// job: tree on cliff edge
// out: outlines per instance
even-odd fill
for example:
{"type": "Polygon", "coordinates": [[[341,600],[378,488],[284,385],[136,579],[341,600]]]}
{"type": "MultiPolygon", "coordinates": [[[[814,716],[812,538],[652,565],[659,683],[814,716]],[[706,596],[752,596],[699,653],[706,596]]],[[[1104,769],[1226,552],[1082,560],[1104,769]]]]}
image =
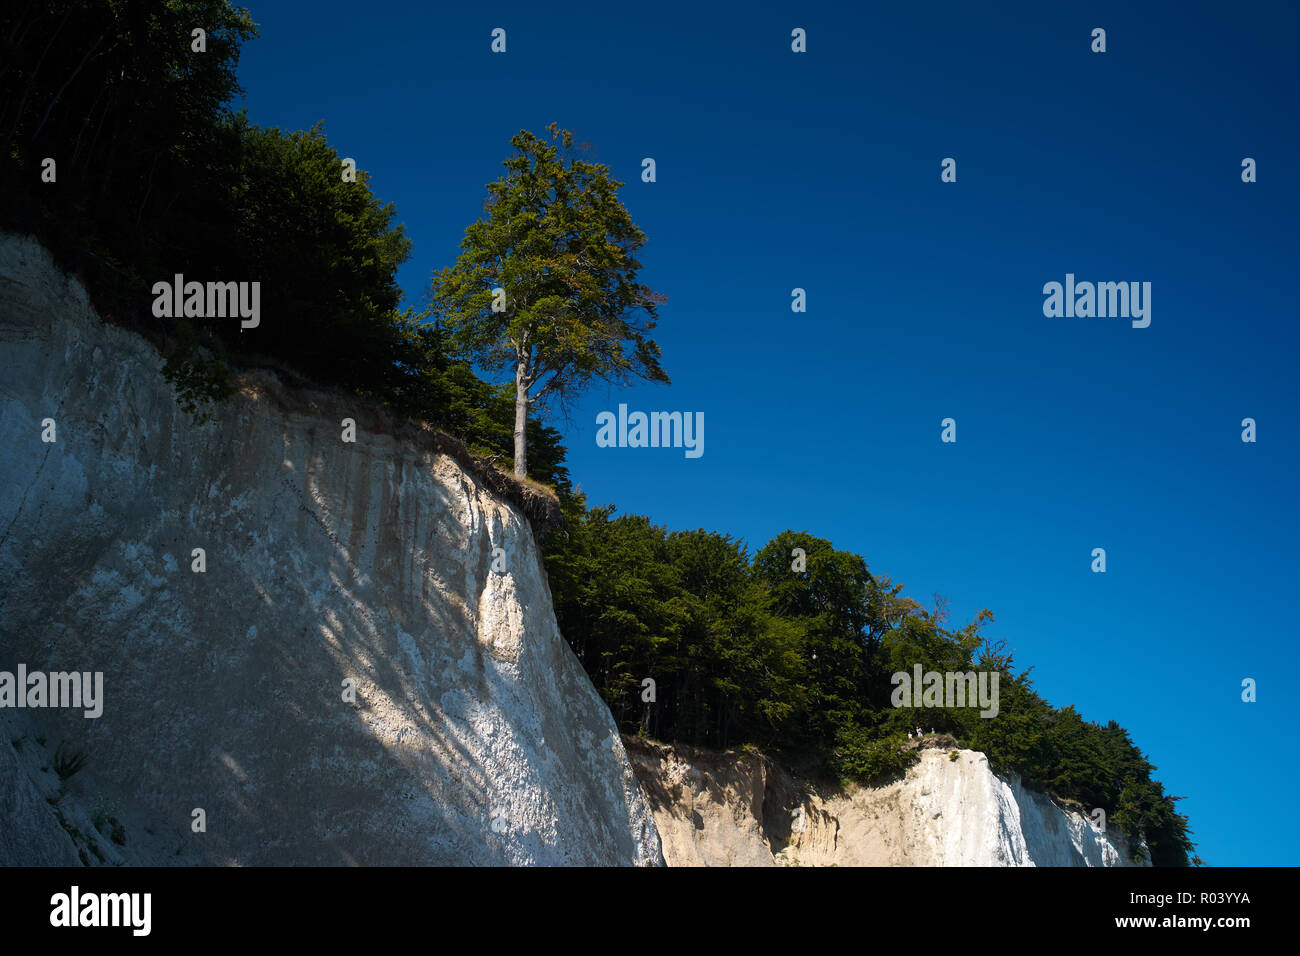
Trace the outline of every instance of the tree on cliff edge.
{"type": "Polygon", "coordinates": [[[510,142],[517,152],[504,162],[507,175],[487,186],[486,216],[467,228],[456,264],[433,274],[432,307],[456,351],[490,371],[513,370],[515,390],[514,474],[527,475],[525,435],[529,409],[553,398],[562,406],[594,379],[625,382],[638,378],[667,383],[658,345],[646,336],[656,325],[656,307],[666,298],[637,283],[637,252],[646,239],[616,195],[621,183],[611,179],[608,168],[573,156],[573,134],[550,125],[551,144],[522,129],[510,142]]]}

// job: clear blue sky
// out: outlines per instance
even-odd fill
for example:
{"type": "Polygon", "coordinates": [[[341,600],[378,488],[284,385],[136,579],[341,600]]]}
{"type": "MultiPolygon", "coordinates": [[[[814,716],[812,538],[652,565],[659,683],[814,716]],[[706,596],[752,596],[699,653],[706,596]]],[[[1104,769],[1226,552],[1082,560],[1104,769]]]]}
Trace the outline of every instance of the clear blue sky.
{"type": "Polygon", "coordinates": [[[562,428],[574,478],[590,497],[670,526],[731,532],[756,548],[785,528],[810,531],[862,556],[920,600],[945,594],[959,623],[984,606],[1047,700],[1126,725],[1191,820],[1200,855],[1214,865],[1300,864],[1300,841],[1289,821],[1300,763],[1287,730],[1296,711],[1297,453],[1297,90],[1300,13],[1292,3],[925,4],[585,3],[255,2],[261,37],[245,45],[239,74],[253,122],[298,130],[324,119],[331,143],[371,173],[374,192],[395,204],[415,247],[399,278],[414,304],[433,270],[451,263],[518,131],[557,122],[593,144],[646,237],[641,281],[668,296],[657,333],[672,386],[594,389],[562,428]],[[632,409],[705,412],[705,451],[596,448],[595,414],[623,402],[632,409]],[[1045,318],[1042,287],[1070,272],[1080,280],[1152,282],[1151,327],[1136,330],[1123,318],[1045,318]],[[1240,702],[1242,678],[1258,680],[1258,703],[1240,702]],[[942,418],[957,420],[957,444],[940,443],[942,418]],[[957,159],[957,183],[940,183],[942,158],[957,159]],[[1258,183],[1241,182],[1242,158],[1258,160],[1258,183]],[[658,182],[640,182],[641,158],[656,159],[658,182]],[[1090,52],[1092,28],[1107,29],[1107,53],[1090,52]],[[790,52],[792,28],[806,29],[808,53],[790,52]],[[808,312],[791,313],[792,288],[807,289],[808,312]],[[494,27],[508,31],[505,55],[489,52],[494,27]],[[1242,418],[1258,421],[1258,443],[1241,442],[1242,418]],[[1107,549],[1107,573],[1090,572],[1094,547],[1107,549]]]}

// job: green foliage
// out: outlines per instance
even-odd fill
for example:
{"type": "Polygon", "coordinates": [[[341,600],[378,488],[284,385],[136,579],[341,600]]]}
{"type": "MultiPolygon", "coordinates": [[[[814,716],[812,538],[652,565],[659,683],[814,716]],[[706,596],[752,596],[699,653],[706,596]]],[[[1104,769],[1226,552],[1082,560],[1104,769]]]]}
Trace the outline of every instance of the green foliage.
{"type": "Polygon", "coordinates": [[[176,345],[164,364],[162,371],[164,377],[176,390],[178,404],[201,425],[211,420],[210,406],[226,400],[237,391],[230,379],[230,370],[225,364],[213,358],[200,356],[197,336],[189,322],[183,319],[178,321],[176,345]]]}
{"type": "Polygon", "coordinates": [[[879,738],[862,728],[854,725],[847,725],[838,729],[835,740],[835,746],[829,765],[831,772],[841,777],[869,782],[884,777],[902,773],[919,759],[917,751],[904,749],[902,735],[879,738]]]}
{"type": "Polygon", "coordinates": [[[235,77],[240,42],[256,34],[249,13],[222,0],[45,0],[5,4],[0,15],[0,135],[4,136],[3,175],[16,194],[7,225],[33,229],[65,257],[86,249],[135,264],[146,275],[161,275],[161,252],[189,239],[193,224],[204,222],[209,182],[197,176],[221,150],[219,127],[227,101],[239,91],[235,77]],[[207,53],[190,53],[192,25],[203,24],[207,32],[207,53]],[[57,158],[57,185],[40,182],[44,157],[57,158]]]}
{"type": "Polygon", "coordinates": [[[238,322],[218,323],[216,331],[232,350],[281,358],[312,379],[382,398],[398,395],[404,378],[416,374],[422,343],[413,336],[412,319],[397,312],[402,297],[395,273],[412,248],[391,204],[383,204],[370,192],[367,172],[358,170],[356,183],[342,180],[342,157],[327,143],[320,123],[307,132],[288,133],[249,125],[242,113],[222,122],[222,134],[229,147],[222,155],[221,181],[231,185],[211,197],[214,239],[195,251],[203,253],[205,272],[261,283],[262,322],[254,329],[243,329],[238,322]]]}
{"type": "MultiPolygon", "coordinates": [[[[453,335],[460,354],[472,357],[490,371],[513,370],[521,354],[532,355],[535,402],[550,392],[562,398],[585,386],[594,377],[619,379],[638,376],[668,382],[658,362],[659,348],[644,335],[655,325],[656,306],[664,299],[636,282],[639,264],[634,255],[646,240],[616,196],[621,183],[611,179],[607,167],[560,154],[560,145],[550,145],[526,130],[510,140],[517,153],[504,162],[508,174],[488,186],[487,215],[467,228],[457,263],[435,274],[431,288],[435,309],[453,335]],[[493,288],[506,290],[506,311],[492,311],[493,288]]],[[[552,139],[571,151],[573,134],[551,125],[552,139]]]]}
{"type": "Polygon", "coordinates": [[[613,517],[613,507],[583,509],[581,496],[567,502],[568,533],[550,536],[545,543],[547,569],[560,626],[622,727],[632,733],[640,726],[652,734],[699,744],[726,746],[732,741],[772,742],[807,711],[804,658],[797,628],[771,614],[766,593],[751,577],[744,546],[729,537],[701,531],[670,533],[641,516],[613,517]],[[641,679],[651,676],[657,683],[658,702],[653,707],[641,699],[641,679]]]}
{"type": "Polygon", "coordinates": [[[624,732],[649,732],[657,738],[715,747],[756,744],[791,761],[814,760],[828,776],[871,781],[904,770],[917,756],[901,744],[917,724],[954,735],[964,746],[985,752],[996,771],[1020,773],[1029,784],[1107,811],[1109,819],[1136,844],[1141,835],[1159,865],[1185,865],[1192,846],[1185,820],[1151,775],[1154,770],[1117,724],[1088,723],[1071,707],[1055,709],[1034,692],[1028,671],[1015,673],[1011,655],[982,633],[994,616],[986,610],[960,629],[946,627],[942,600],[928,612],[882,575],[871,574],[862,558],[806,533],[785,531],[747,560],[743,544],[709,531],[671,532],[640,516],[614,517],[612,506],[587,509],[580,495],[565,502],[571,532],[546,539],[545,558],[558,622],[624,732]],[[996,671],[999,675],[999,714],[982,719],[977,708],[893,707],[891,675],[919,664],[927,671],[996,671]],[[640,700],[640,680],[654,678],[658,700],[653,706],[640,700]],[[795,571],[794,549],[803,549],[806,566],[795,571]]]}
{"type": "MultiPolygon", "coordinates": [[[[467,228],[457,263],[434,273],[431,285],[431,306],[453,341],[455,354],[497,374],[507,370],[521,400],[516,409],[516,428],[523,429],[530,408],[554,399],[561,407],[594,380],[624,382],[638,378],[665,383],[669,380],[659,363],[660,347],[647,335],[656,325],[656,307],[665,299],[638,282],[639,261],[634,256],[646,240],[616,195],[619,186],[606,168],[572,155],[573,135],[551,124],[552,145],[522,129],[510,142],[517,152],[505,161],[506,175],[489,185],[484,217],[467,228]],[[505,292],[503,308],[497,290],[505,292]]],[[[526,462],[516,460],[516,474],[524,474],[526,462]]]]}
{"type": "MultiPolygon", "coordinates": [[[[100,313],[151,336],[169,356],[163,370],[182,408],[202,422],[234,391],[230,366],[260,364],[385,404],[401,415],[430,422],[462,438],[474,451],[513,462],[514,393],[477,378],[466,361],[449,358],[446,332],[400,306],[396,272],[412,248],[392,207],[372,195],[367,171],[358,169],[355,182],[343,181],[341,155],[328,143],[320,124],[303,133],[260,128],[230,109],[241,42],[257,34],[249,14],[223,0],[32,0],[0,6],[0,136],[5,136],[0,166],[9,194],[0,212],[0,226],[36,233],[61,264],[82,274],[100,313]],[[236,319],[193,320],[152,318],[152,284],[180,273],[199,280],[259,282],[261,323],[245,330],[236,319]],[[41,182],[41,160],[57,156],[57,186],[41,182]],[[190,52],[194,25],[207,30],[206,53],[190,52]]],[[[524,434],[535,477],[565,493],[569,486],[559,432],[530,420],[524,434]]]]}

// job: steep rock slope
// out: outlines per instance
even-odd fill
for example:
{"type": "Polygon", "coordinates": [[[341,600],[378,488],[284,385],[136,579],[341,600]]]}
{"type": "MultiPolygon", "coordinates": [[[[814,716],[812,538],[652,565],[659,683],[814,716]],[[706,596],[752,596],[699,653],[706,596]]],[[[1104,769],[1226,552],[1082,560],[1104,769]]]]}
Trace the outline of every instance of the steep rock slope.
{"type": "Polygon", "coordinates": [[[611,717],[558,632],[534,536],[526,519],[451,459],[410,438],[381,433],[382,416],[339,397],[288,391],[271,376],[246,376],[241,393],[203,426],[191,424],[160,374],[161,356],[137,335],[99,322],[80,285],[54,268],[46,251],[29,239],[0,234],[0,670],[103,672],[104,714],[95,720],[66,709],[0,709],[0,766],[6,773],[0,864],[67,862],[72,842],[86,862],[258,864],[661,864],[659,838],[611,717]],[[63,781],[50,767],[59,742],[86,751],[85,768],[63,781]],[[340,441],[345,416],[357,420],[357,442],[340,441]],[[56,441],[41,442],[44,419],[54,419],[56,441]],[[192,571],[196,548],[205,551],[206,572],[192,571]],[[195,809],[204,811],[206,832],[194,832],[195,809]],[[9,787],[12,767],[28,778],[9,787]]]}
{"type": "Polygon", "coordinates": [[[653,809],[669,866],[732,865],[994,866],[1132,866],[1124,837],[1112,828],[1103,832],[1078,813],[1062,809],[1045,795],[1025,788],[1017,776],[993,774],[984,753],[946,748],[922,749],[919,761],[902,778],[878,787],[858,787],[846,792],[797,782],[758,754],[709,751],[625,738],[627,749],[653,809]]]}

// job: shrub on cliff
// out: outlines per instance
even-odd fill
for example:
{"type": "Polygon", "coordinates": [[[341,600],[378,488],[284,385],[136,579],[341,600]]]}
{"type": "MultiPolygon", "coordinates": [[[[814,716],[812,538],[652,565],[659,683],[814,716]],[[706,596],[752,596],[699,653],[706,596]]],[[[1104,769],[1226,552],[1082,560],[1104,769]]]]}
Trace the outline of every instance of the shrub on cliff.
{"type": "Polygon", "coordinates": [[[904,749],[902,734],[879,739],[863,728],[850,725],[839,729],[827,768],[837,776],[848,779],[870,782],[905,771],[908,767],[917,762],[918,751],[904,749]]]}

